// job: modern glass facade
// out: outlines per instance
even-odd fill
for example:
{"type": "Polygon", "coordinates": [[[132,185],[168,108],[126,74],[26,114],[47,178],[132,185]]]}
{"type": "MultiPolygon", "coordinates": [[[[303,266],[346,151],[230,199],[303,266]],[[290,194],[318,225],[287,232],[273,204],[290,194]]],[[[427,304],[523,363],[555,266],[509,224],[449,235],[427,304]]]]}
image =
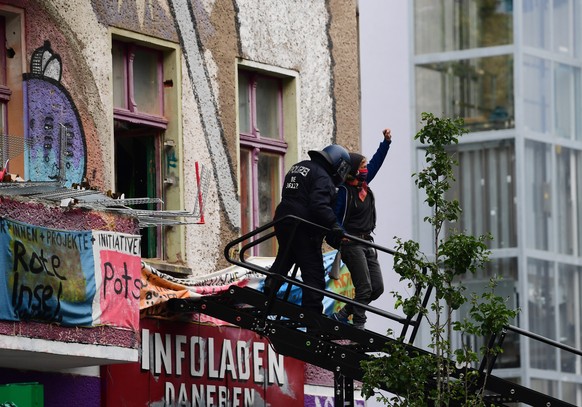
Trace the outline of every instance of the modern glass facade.
{"type": "MultiPolygon", "coordinates": [[[[582,0],[414,0],[410,5],[413,27],[414,128],[418,131],[420,112],[463,118],[469,131],[456,149],[459,166],[456,173],[457,183],[450,193],[452,198],[458,199],[464,212],[457,226],[474,235],[491,233],[492,265],[465,282],[476,292],[494,272],[503,276],[502,290],[521,311],[515,324],[522,328],[579,349],[582,345],[582,133],[581,125],[582,0]]],[[[576,405],[582,405],[582,362],[580,358],[532,340],[508,335],[496,375],[508,378],[576,405]]],[[[425,224],[419,224],[415,232],[419,241],[426,239],[425,224]]],[[[423,217],[422,198],[418,199],[419,220],[423,217]]]]}

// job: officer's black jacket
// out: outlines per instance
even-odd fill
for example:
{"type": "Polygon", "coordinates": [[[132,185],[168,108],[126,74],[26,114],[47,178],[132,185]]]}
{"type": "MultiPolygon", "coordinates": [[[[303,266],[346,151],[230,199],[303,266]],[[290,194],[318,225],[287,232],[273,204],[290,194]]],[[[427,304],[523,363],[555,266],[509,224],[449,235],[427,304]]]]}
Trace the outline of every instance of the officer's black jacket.
{"type": "MultiPolygon", "coordinates": [[[[293,165],[285,177],[282,189],[282,199],[277,208],[275,214],[275,220],[287,215],[294,215],[325,227],[329,228],[337,221],[336,216],[332,208],[335,206],[336,187],[333,182],[332,178],[326,169],[316,161],[306,160],[293,165]]],[[[324,234],[325,230],[317,230],[318,233],[324,234]]]]}

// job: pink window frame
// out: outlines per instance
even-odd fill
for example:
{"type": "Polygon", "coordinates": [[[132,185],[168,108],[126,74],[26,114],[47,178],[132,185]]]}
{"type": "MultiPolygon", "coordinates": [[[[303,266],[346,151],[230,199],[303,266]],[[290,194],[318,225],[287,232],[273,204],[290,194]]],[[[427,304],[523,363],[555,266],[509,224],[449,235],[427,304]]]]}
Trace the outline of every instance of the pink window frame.
{"type": "Polygon", "coordinates": [[[147,113],[139,112],[134,98],[133,73],[133,68],[134,50],[138,48],[160,54],[157,61],[158,91],[160,98],[160,111],[164,113],[163,76],[163,71],[162,52],[151,48],[143,47],[134,44],[118,41],[114,42],[123,49],[124,85],[126,92],[125,108],[114,107],[114,118],[117,119],[134,123],[144,124],[166,130],[169,121],[163,116],[152,115],[147,113]]]}
{"type": "MultiPolygon", "coordinates": [[[[4,125],[4,133],[9,134],[8,125],[8,110],[6,105],[9,103],[12,92],[6,85],[7,78],[6,49],[4,49],[0,54],[0,67],[1,71],[0,80],[0,103],[5,107],[2,110],[2,121],[4,125]]],[[[6,44],[6,21],[4,16],[0,16],[0,44],[6,44]]],[[[3,161],[0,165],[0,170],[5,164],[3,161]]],[[[5,146],[3,146],[3,151],[6,151],[5,146]]]]}
{"type": "MultiPolygon", "coordinates": [[[[250,106],[249,113],[250,115],[249,122],[251,133],[243,132],[239,133],[240,141],[240,147],[250,151],[251,161],[251,167],[250,171],[252,196],[252,207],[250,211],[252,219],[249,226],[251,230],[255,229],[259,226],[259,209],[258,204],[259,196],[258,185],[258,160],[261,152],[272,153],[278,154],[281,158],[279,168],[280,183],[283,181],[284,161],[288,145],[284,140],[284,129],[282,81],[279,79],[279,84],[277,101],[278,105],[279,135],[279,139],[261,137],[260,132],[257,127],[256,110],[256,79],[262,77],[268,78],[271,80],[276,78],[271,76],[263,75],[254,72],[244,71],[239,71],[239,75],[246,75],[248,79],[250,106]]],[[[253,250],[254,255],[258,254],[256,246],[253,250]]]]}

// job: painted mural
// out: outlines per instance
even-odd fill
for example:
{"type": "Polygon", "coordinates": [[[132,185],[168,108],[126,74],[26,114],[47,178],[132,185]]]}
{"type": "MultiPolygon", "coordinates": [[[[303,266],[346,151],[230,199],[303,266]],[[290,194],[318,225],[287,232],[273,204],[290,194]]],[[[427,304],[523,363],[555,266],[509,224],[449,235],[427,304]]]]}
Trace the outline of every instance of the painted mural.
{"type": "Polygon", "coordinates": [[[26,107],[27,124],[25,132],[25,136],[28,159],[26,172],[30,181],[61,181],[66,187],[76,183],[80,184],[85,176],[86,170],[86,144],[82,124],[74,103],[70,95],[60,82],[62,71],[62,62],[60,56],[54,53],[49,41],[45,41],[44,45],[35,50],[32,56],[30,66],[30,73],[24,75],[24,90],[27,102],[26,107]]]}
{"type": "Polygon", "coordinates": [[[211,77],[205,56],[201,50],[200,41],[197,24],[197,19],[191,1],[183,0],[169,0],[170,6],[180,38],[188,72],[200,114],[200,119],[205,130],[207,144],[215,173],[221,175],[216,177],[217,189],[227,218],[231,225],[238,228],[240,224],[240,205],[236,193],[236,184],[235,173],[232,168],[225,146],[225,138],[223,126],[220,120],[219,104],[212,84],[211,77]],[[185,44],[192,44],[190,47],[185,44]]]}

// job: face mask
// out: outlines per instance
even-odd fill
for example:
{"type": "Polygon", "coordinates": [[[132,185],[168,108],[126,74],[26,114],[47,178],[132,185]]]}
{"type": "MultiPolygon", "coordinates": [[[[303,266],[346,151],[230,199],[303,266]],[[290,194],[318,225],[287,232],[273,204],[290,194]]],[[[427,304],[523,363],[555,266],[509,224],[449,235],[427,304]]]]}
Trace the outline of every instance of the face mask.
{"type": "Polygon", "coordinates": [[[366,181],[368,173],[367,167],[359,170],[356,176],[356,179],[359,181],[366,181]]]}

